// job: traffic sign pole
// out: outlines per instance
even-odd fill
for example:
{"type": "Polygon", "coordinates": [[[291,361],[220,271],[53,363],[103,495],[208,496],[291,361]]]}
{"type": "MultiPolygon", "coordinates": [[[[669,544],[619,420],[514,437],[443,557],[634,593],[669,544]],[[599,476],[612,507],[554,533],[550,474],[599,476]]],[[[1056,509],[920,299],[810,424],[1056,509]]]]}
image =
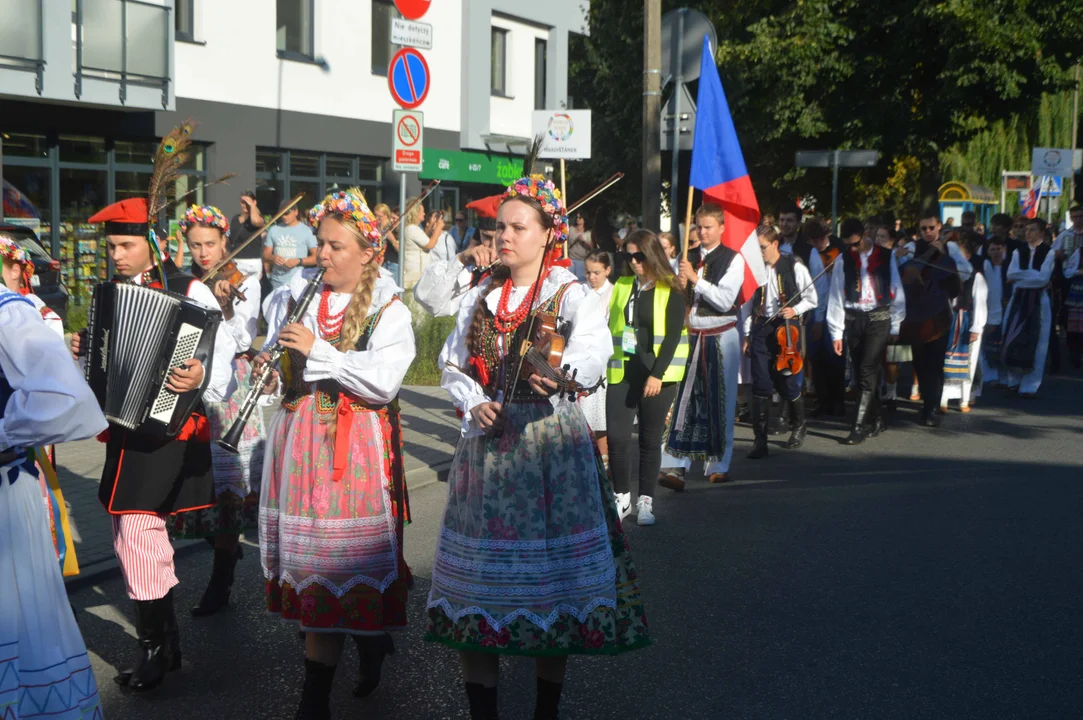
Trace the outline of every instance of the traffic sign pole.
{"type": "Polygon", "coordinates": [[[833,154],[833,170],[832,193],[832,222],[835,228],[836,237],[840,231],[840,225],[837,213],[838,189],[839,151],[836,149],[833,154]]]}
{"type": "Polygon", "coordinates": [[[404,273],[406,242],[405,236],[406,220],[405,216],[406,204],[406,172],[400,173],[399,204],[400,219],[399,224],[399,233],[398,237],[399,247],[398,255],[399,259],[396,282],[400,288],[404,288],[404,273]]]}
{"type": "MultiPolygon", "coordinates": [[[[674,220],[678,204],[680,142],[681,90],[684,82],[683,71],[683,49],[680,42],[684,35],[684,23],[686,8],[678,10],[676,35],[673,40],[672,47],[676,49],[674,53],[676,62],[675,69],[673,138],[672,143],[670,217],[674,220]]],[[[679,231],[675,235],[679,236],[679,231]]]]}

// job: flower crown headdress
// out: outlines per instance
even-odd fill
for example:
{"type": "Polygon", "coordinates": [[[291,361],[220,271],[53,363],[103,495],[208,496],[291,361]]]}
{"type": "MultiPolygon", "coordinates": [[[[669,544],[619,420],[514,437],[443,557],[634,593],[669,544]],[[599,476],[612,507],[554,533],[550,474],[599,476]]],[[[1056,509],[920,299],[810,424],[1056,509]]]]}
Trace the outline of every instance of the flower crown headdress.
{"type": "Polygon", "coordinates": [[[360,188],[352,187],[346,190],[330,193],[319,203],[312,207],[308,214],[308,223],[314,231],[318,231],[320,223],[325,217],[334,216],[347,223],[372,245],[376,251],[376,263],[382,263],[385,247],[377,220],[368,205],[360,188]]]}
{"type": "Polygon", "coordinates": [[[217,207],[208,205],[190,205],[179,222],[179,226],[182,234],[186,234],[193,225],[202,225],[218,229],[223,233],[224,237],[228,239],[230,232],[230,225],[228,220],[217,207]]]}
{"type": "Polygon", "coordinates": [[[551,180],[540,174],[531,172],[541,148],[543,138],[540,136],[535,139],[524,160],[523,169],[523,176],[510,185],[502,196],[501,203],[516,198],[529,198],[538,203],[545,214],[551,219],[554,244],[545,265],[553,265],[562,257],[561,247],[568,237],[569,227],[565,204],[560,191],[551,180]]]}

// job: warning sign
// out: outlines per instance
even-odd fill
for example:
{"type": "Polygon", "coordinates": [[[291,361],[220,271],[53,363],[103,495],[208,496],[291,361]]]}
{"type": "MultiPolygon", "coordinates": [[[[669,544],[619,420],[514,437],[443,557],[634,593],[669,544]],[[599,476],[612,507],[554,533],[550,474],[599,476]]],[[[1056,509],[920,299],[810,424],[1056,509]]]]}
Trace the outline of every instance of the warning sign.
{"type": "Polygon", "coordinates": [[[415,110],[395,110],[393,114],[393,169],[398,172],[421,172],[423,168],[423,113],[415,110]]]}

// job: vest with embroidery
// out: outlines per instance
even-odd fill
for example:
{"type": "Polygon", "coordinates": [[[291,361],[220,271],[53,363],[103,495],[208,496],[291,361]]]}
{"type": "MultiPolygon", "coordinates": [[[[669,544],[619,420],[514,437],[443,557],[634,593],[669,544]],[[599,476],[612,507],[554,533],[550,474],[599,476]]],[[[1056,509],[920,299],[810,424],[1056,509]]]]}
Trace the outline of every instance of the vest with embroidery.
{"type": "MultiPolygon", "coordinates": [[[[720,244],[707,254],[706,259],[703,263],[703,279],[716,287],[720,284],[737,253],[724,245],[720,244]]],[[[736,304],[733,308],[722,310],[715,307],[703,298],[699,298],[696,307],[696,313],[698,317],[717,317],[734,314],[737,310],[736,304]]]]}
{"type": "MultiPolygon", "coordinates": [[[[796,297],[799,292],[796,281],[795,266],[799,259],[794,255],[781,255],[775,264],[776,282],[779,286],[775,288],[779,293],[780,304],[791,301],[796,297]]],[[[752,310],[754,317],[758,318],[763,316],[765,308],[765,286],[761,286],[754,292],[752,310]]]]}
{"type": "MultiPolygon", "coordinates": [[[[867,273],[873,288],[877,308],[889,306],[892,302],[891,287],[891,265],[893,261],[891,251],[878,245],[874,245],[868,259],[867,273]]],[[[855,253],[853,247],[841,251],[843,262],[845,297],[846,301],[853,303],[859,303],[862,295],[859,286],[859,253],[855,253]]]]}

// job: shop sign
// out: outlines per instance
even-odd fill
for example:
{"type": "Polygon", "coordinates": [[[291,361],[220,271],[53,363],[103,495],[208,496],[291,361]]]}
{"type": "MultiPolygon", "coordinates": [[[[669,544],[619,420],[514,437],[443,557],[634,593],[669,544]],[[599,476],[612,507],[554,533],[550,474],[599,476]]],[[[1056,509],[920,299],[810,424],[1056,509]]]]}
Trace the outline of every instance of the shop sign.
{"type": "Polygon", "coordinates": [[[533,111],[532,120],[532,134],[536,137],[540,135],[543,139],[541,150],[538,157],[544,159],[591,159],[591,110],[549,111],[533,111]]]}
{"type": "Polygon", "coordinates": [[[513,157],[489,155],[483,153],[425,148],[423,152],[424,168],[419,177],[423,179],[438,179],[442,181],[474,183],[509,186],[522,175],[522,159],[513,157]]]}

